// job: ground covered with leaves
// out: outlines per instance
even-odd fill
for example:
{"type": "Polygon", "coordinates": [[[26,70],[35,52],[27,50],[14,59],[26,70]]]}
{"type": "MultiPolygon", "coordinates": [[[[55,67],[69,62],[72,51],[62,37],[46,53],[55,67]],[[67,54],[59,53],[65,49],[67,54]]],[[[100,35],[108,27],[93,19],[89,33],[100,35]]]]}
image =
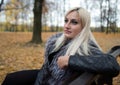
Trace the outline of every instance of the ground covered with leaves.
{"type": "MultiPolygon", "coordinates": [[[[0,32],[0,84],[4,79],[7,73],[9,73],[22,70],[35,69],[40,69],[43,63],[44,57],[44,47],[46,40],[52,35],[56,33],[47,32],[43,32],[42,34],[42,38],[43,42],[41,45],[32,44],[28,43],[31,39],[32,37],[32,33],[28,32],[0,32]]],[[[109,34],[107,35],[103,33],[94,33],[96,39],[102,48],[104,52],[106,52],[112,47],[116,45],[120,45],[120,34],[109,34]]],[[[119,76],[114,78],[114,85],[120,85],[120,74],[119,76]]],[[[120,58],[118,58],[119,63],[120,62],[120,58]]]]}

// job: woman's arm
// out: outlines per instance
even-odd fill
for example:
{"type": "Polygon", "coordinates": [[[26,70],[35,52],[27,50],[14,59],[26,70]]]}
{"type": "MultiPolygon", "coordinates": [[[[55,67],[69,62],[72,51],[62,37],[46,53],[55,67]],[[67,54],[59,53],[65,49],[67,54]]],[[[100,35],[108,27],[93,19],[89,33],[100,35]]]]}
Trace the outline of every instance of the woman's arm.
{"type": "Polygon", "coordinates": [[[118,64],[116,60],[112,55],[108,54],[106,54],[100,51],[96,45],[92,42],[90,44],[90,55],[86,56],[85,55],[83,56],[76,53],[75,55],[60,57],[59,57],[57,62],[59,67],[61,68],[65,68],[63,67],[67,66],[71,69],[78,71],[83,71],[90,72],[94,73],[103,74],[114,76],[117,76],[120,70],[119,64],[118,64]]]}
{"type": "Polygon", "coordinates": [[[77,71],[83,71],[95,73],[109,75],[113,76],[117,76],[119,73],[120,69],[119,65],[114,57],[108,54],[101,54],[99,55],[85,56],[76,55],[70,56],[68,64],[69,68],[73,69],[77,71]]]}

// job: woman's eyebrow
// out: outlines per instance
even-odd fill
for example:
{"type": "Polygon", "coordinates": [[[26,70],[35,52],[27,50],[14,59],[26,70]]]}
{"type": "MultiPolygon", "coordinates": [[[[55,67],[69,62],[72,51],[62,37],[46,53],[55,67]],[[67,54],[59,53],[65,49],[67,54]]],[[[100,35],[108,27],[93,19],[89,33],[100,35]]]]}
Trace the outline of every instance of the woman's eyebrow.
{"type": "Polygon", "coordinates": [[[68,19],[66,16],[64,19],[68,19]]]}
{"type": "Polygon", "coordinates": [[[70,19],[78,22],[80,22],[80,20],[78,19],[70,19]]]}
{"type": "MultiPolygon", "coordinates": [[[[78,22],[80,22],[80,19],[76,18],[78,19],[75,18],[73,18],[69,20],[74,20],[78,22]]],[[[70,19],[66,17],[65,17],[64,19],[70,19]]]]}

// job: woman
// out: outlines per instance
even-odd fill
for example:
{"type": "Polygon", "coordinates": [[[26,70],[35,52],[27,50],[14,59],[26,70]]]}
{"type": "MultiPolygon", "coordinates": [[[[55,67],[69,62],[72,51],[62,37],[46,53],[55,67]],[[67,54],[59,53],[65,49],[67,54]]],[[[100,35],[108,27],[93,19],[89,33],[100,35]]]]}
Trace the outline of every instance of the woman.
{"type": "Polygon", "coordinates": [[[45,57],[45,61],[41,71],[38,74],[37,81],[36,79],[35,85],[67,85],[73,78],[79,74],[79,75],[84,72],[90,72],[100,74],[108,75],[113,77],[118,75],[119,71],[119,66],[114,57],[110,56],[112,55],[105,54],[102,52],[100,47],[97,43],[92,34],[90,28],[90,14],[85,9],[81,8],[75,8],[71,10],[66,14],[65,19],[64,29],[63,33],[60,33],[53,36],[48,40],[46,47],[45,57]]]}
{"type": "MultiPolygon", "coordinates": [[[[70,83],[73,79],[84,72],[88,72],[95,73],[103,75],[108,75],[112,77],[117,76],[119,72],[119,66],[114,57],[108,54],[104,54],[101,50],[100,46],[98,45],[91,32],[90,27],[90,14],[85,9],[81,8],[74,8],[67,13],[65,17],[65,21],[63,33],[60,33],[56,34],[49,38],[46,44],[45,59],[45,61],[40,71],[33,72],[34,74],[35,75],[33,80],[35,80],[35,77],[37,73],[37,77],[34,85],[66,85],[70,83]]],[[[31,85],[32,85],[33,82],[30,84],[29,79],[25,79],[24,81],[29,82],[29,84],[27,82],[26,85],[31,85]]],[[[7,84],[2,84],[5,85],[14,85],[9,83],[7,84]]],[[[18,81],[16,85],[18,85],[20,81],[18,81]]],[[[9,79],[5,81],[7,82],[9,79]]],[[[30,73],[29,77],[31,75],[30,73]]],[[[31,77],[30,77],[31,79],[33,78],[31,77]]],[[[23,84],[24,83],[20,84],[23,85],[23,84]]]]}

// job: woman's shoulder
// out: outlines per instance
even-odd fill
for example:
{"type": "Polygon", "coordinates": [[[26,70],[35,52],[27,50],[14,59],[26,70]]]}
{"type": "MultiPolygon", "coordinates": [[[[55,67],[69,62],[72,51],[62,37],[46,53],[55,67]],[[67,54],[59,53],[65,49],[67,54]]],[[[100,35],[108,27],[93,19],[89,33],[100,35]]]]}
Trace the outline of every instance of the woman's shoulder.
{"type": "Polygon", "coordinates": [[[98,48],[98,47],[94,41],[93,40],[89,40],[88,45],[89,43],[90,47],[98,48]]]}
{"type": "Polygon", "coordinates": [[[89,47],[90,53],[95,54],[99,54],[104,53],[102,51],[98,46],[93,40],[89,40],[89,47]]]}
{"type": "Polygon", "coordinates": [[[60,32],[55,34],[54,34],[50,37],[48,39],[46,44],[48,45],[53,44],[54,44],[59,37],[64,33],[60,32]]]}
{"type": "Polygon", "coordinates": [[[59,33],[54,34],[49,38],[51,39],[55,39],[59,37],[64,33],[61,32],[57,32],[59,33]]]}
{"type": "Polygon", "coordinates": [[[48,41],[55,41],[64,33],[59,32],[59,33],[54,34],[50,37],[49,37],[48,41]]]}

